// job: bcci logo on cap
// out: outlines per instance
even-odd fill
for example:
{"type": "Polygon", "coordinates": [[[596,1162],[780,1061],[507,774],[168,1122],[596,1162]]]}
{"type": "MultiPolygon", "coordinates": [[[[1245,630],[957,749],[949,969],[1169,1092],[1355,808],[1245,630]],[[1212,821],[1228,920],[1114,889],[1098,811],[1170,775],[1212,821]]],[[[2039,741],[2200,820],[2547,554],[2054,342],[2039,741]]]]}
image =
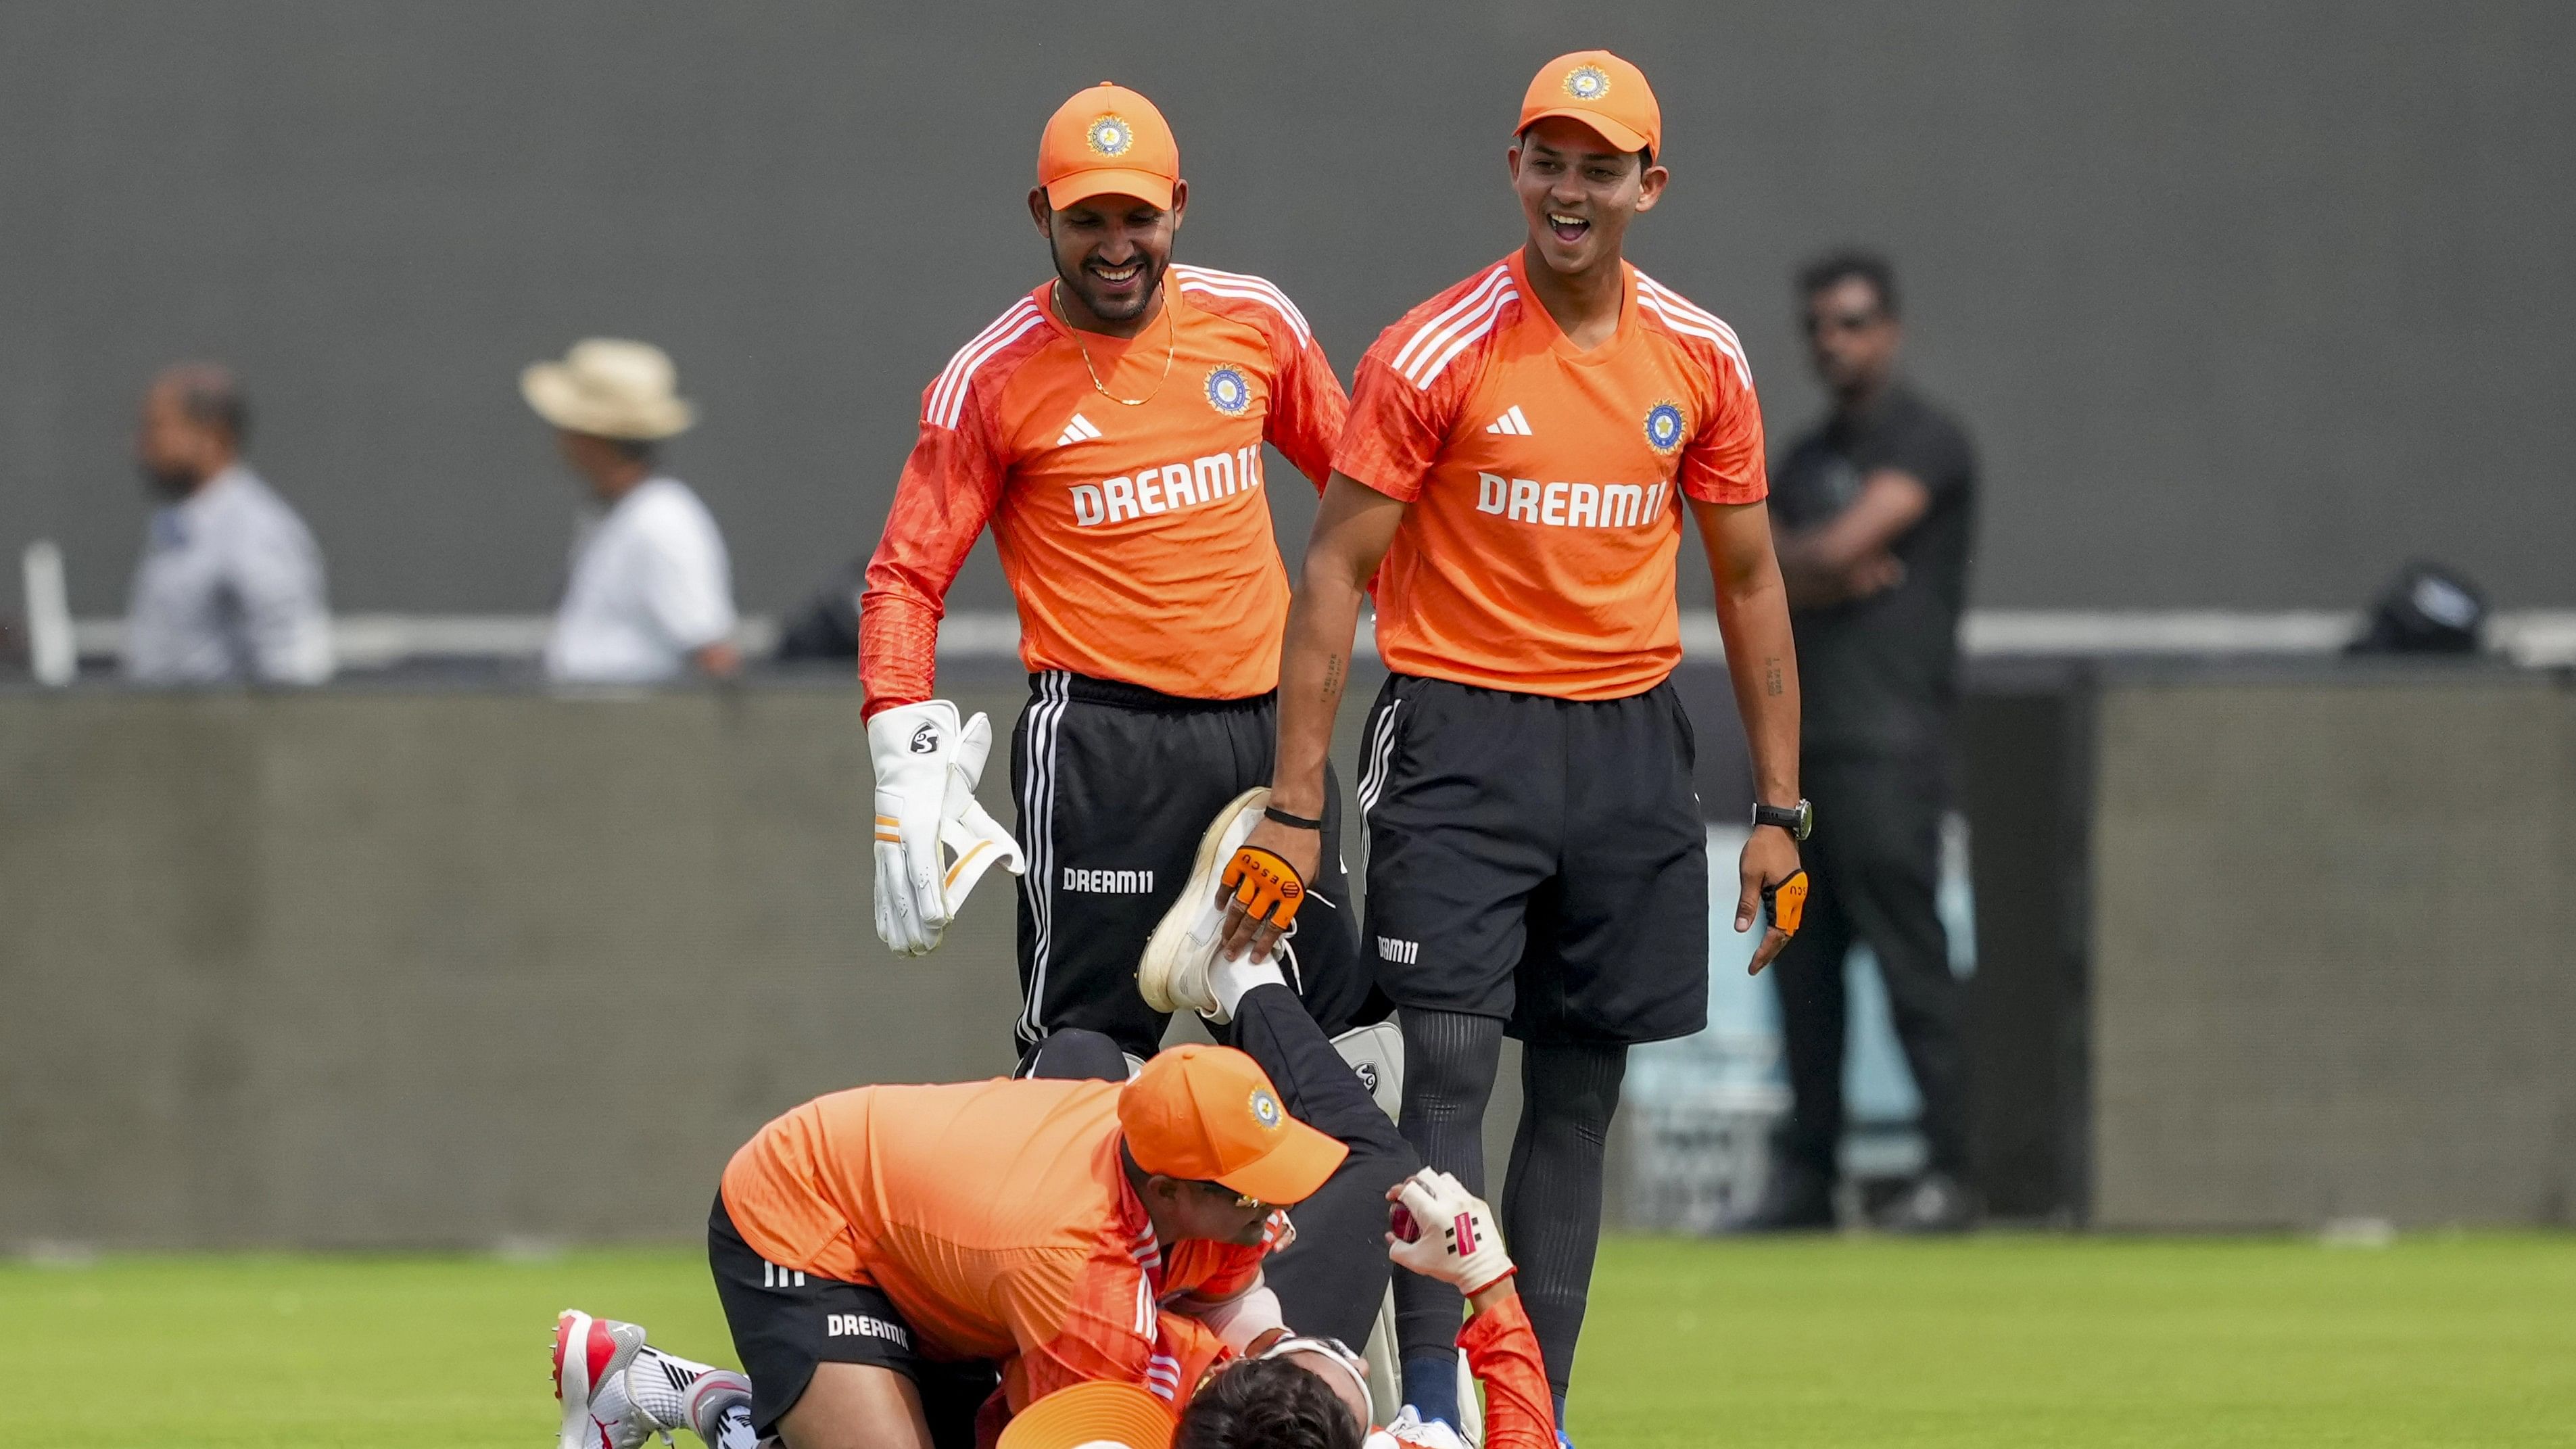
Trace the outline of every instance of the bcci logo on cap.
{"type": "Polygon", "coordinates": [[[1240,416],[1246,412],[1252,400],[1248,382],[1242,372],[1232,366],[1222,366],[1212,370],[1207,377],[1204,389],[1210,405],[1220,413],[1229,416],[1240,416]]]}
{"type": "Polygon", "coordinates": [[[1132,147],[1134,136],[1132,128],[1125,119],[1114,114],[1103,114],[1090,123],[1085,132],[1086,142],[1092,151],[1102,156],[1113,157],[1125,154],[1132,147]]]}
{"type": "Polygon", "coordinates": [[[1564,78],[1563,89],[1568,95],[1579,101],[1597,101],[1606,95],[1611,88],[1610,78],[1600,67],[1587,64],[1574,69],[1564,78]]]}
{"type": "Polygon", "coordinates": [[[1276,1130],[1281,1126],[1284,1114],[1278,1101],[1270,1091],[1264,1088],[1255,1088],[1250,1095],[1249,1104],[1252,1114],[1265,1130],[1276,1130]]]}
{"type": "Polygon", "coordinates": [[[1669,454],[1678,449],[1685,437],[1685,416],[1677,404],[1668,401],[1655,404],[1645,416],[1644,428],[1647,441],[1657,452],[1669,454]]]}

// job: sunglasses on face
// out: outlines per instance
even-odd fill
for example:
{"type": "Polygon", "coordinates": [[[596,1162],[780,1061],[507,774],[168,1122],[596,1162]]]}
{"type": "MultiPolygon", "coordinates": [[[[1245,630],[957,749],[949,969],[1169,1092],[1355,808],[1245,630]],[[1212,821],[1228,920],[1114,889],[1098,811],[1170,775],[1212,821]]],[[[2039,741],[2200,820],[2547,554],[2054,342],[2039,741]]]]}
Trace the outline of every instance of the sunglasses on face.
{"type": "Polygon", "coordinates": [[[1213,1195],[1229,1197],[1234,1208],[1246,1210],[1259,1210],[1265,1215],[1274,1210],[1273,1205],[1215,1182],[1209,1181],[1199,1184],[1203,1189],[1213,1195]]]}

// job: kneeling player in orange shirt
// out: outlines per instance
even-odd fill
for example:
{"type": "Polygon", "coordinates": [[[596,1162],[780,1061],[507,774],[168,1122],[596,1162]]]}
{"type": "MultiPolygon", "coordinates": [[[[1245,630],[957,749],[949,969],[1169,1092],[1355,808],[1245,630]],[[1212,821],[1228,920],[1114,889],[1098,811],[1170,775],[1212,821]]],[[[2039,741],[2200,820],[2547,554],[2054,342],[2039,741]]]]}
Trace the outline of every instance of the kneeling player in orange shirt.
{"type": "MultiPolygon", "coordinates": [[[[1371,1414],[1364,1372],[1334,1339],[1292,1339],[1262,1272],[1265,1255],[1295,1235],[1284,1207],[1293,1203],[1333,1262],[1305,1261],[1307,1328],[1369,1322],[1385,1289],[1389,1260],[1377,1250],[1391,1200],[1429,1227],[1389,1250],[1409,1267],[1465,1288],[1482,1312],[1459,1342],[1502,1400],[1495,1424],[1520,1423],[1535,1437],[1488,1436],[1497,1447],[1547,1443],[1547,1393],[1489,1213],[1451,1180],[1428,1174],[1268,959],[1206,962],[1191,984],[1247,1048],[1180,1047],[1157,1056],[1133,1081],[1044,1079],[861,1089],[820,1098],[770,1123],[729,1165],[710,1224],[710,1258],[747,1377],[651,1349],[641,1327],[566,1312],[555,1342],[564,1449],[635,1449],[652,1433],[690,1426],[714,1449],[749,1449],[762,1434],[780,1432],[791,1449],[849,1443],[942,1449],[992,1441],[1003,1418],[1069,1382],[1134,1383],[1174,1406],[1197,1386],[1211,1403],[1325,1415],[1356,1443],[1371,1414]],[[1212,1374],[1244,1352],[1285,1362],[1212,1374]]],[[[1097,1069],[1123,1074],[1124,1062],[1104,1037],[1097,1069]]]]}
{"type": "MultiPolygon", "coordinates": [[[[1131,1082],[1023,1080],[861,1088],[817,1098],[768,1124],[729,1163],[709,1224],[710,1264],[752,1395],[745,1431],[780,1435],[790,1448],[944,1449],[992,1440],[1006,1414],[1061,1386],[1098,1379],[1138,1383],[1169,1399],[1279,1324],[1275,1298],[1262,1283],[1262,1260],[1288,1230],[1284,1209],[1320,1188],[1348,1156],[1343,1144],[1290,1116],[1268,1077],[1248,1055],[1223,1047],[1185,1047],[1159,1055],[1131,1082]]],[[[725,1437],[700,1366],[668,1361],[693,1383],[677,1409],[631,1368],[644,1349],[642,1330],[567,1313],[558,1334],[558,1386],[565,1405],[563,1449],[629,1449],[649,1431],[681,1421],[725,1437]]]]}

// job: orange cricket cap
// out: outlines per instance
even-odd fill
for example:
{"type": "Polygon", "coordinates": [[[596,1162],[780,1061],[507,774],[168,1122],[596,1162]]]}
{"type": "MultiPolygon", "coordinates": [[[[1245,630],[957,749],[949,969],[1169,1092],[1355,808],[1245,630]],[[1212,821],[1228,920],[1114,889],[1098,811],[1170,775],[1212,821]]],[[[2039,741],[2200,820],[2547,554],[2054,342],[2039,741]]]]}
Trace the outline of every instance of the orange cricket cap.
{"type": "Polygon", "coordinates": [[[1062,209],[1091,196],[1108,194],[1131,195],[1168,210],[1179,171],[1177,142],[1166,120],[1152,102],[1133,91],[1106,81],[1074,95],[1055,112],[1042,131],[1037,174],[1052,207],[1062,209]]]}
{"type": "Polygon", "coordinates": [[[1192,1044],[1159,1052],[1122,1090],[1118,1111],[1130,1153],[1144,1171],[1174,1178],[1214,1182],[1266,1203],[1286,1205],[1303,1201],[1325,1182],[1348,1155],[1346,1145],[1287,1114],[1265,1072],[1248,1055],[1231,1048],[1192,1044]]]}
{"type": "Polygon", "coordinates": [[[1587,50],[1558,57],[1541,68],[1525,94],[1516,131],[1524,132],[1539,119],[1561,116],[1576,120],[1596,131],[1618,151],[1662,153],[1660,107],[1641,70],[1633,64],[1605,50],[1587,50]]]}
{"type": "Polygon", "coordinates": [[[998,1438],[998,1449],[1168,1449],[1177,1428],[1171,1408],[1138,1384],[1098,1380],[1074,1384],[1042,1397],[1011,1419],[998,1438]]]}

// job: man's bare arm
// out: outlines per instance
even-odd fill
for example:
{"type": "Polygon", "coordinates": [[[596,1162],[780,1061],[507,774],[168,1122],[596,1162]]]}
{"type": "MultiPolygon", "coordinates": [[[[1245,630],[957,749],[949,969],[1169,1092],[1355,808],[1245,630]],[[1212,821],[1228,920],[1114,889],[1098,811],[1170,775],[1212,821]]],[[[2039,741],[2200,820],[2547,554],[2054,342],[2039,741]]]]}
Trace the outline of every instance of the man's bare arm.
{"type": "Polygon", "coordinates": [[[1902,580],[1903,570],[1889,552],[1896,540],[1925,516],[1931,501],[1929,489],[1911,473],[1891,468],[1871,472],[1855,500],[1831,519],[1815,527],[1782,535],[1778,542],[1779,565],[1792,603],[1802,607],[1831,604],[1877,592],[1902,580]]]}
{"type": "MultiPolygon", "coordinates": [[[[1728,505],[1693,502],[1716,585],[1717,610],[1732,684],[1752,757],[1756,800],[1783,807],[1800,799],[1798,770],[1800,699],[1786,595],[1770,532],[1767,509],[1761,504],[1728,505]]],[[[1796,842],[1777,826],[1754,829],[1741,858],[1737,931],[1747,930],[1757,915],[1762,887],[1779,883],[1800,868],[1796,842]]],[[[1755,951],[1751,968],[1757,972],[1786,944],[1787,936],[1773,927],[1755,951]]]]}
{"type": "MultiPolygon", "coordinates": [[[[1391,544],[1408,505],[1335,472],[1322,497],[1286,626],[1279,689],[1277,753],[1274,766],[1272,804],[1283,812],[1317,819],[1324,815],[1324,774],[1338,709],[1348,681],[1356,631],[1367,586],[1391,544]]],[[[1266,819],[1256,825],[1247,843],[1274,851],[1311,880],[1324,844],[1317,832],[1294,829],[1266,819]]],[[[1276,930],[1248,923],[1238,905],[1230,912],[1225,950],[1237,956],[1248,943],[1257,951],[1266,949],[1276,930]]]]}
{"type": "Polygon", "coordinates": [[[730,679],[740,671],[742,660],[739,648],[728,638],[704,646],[692,652],[690,659],[703,674],[715,679],[730,679]]]}

